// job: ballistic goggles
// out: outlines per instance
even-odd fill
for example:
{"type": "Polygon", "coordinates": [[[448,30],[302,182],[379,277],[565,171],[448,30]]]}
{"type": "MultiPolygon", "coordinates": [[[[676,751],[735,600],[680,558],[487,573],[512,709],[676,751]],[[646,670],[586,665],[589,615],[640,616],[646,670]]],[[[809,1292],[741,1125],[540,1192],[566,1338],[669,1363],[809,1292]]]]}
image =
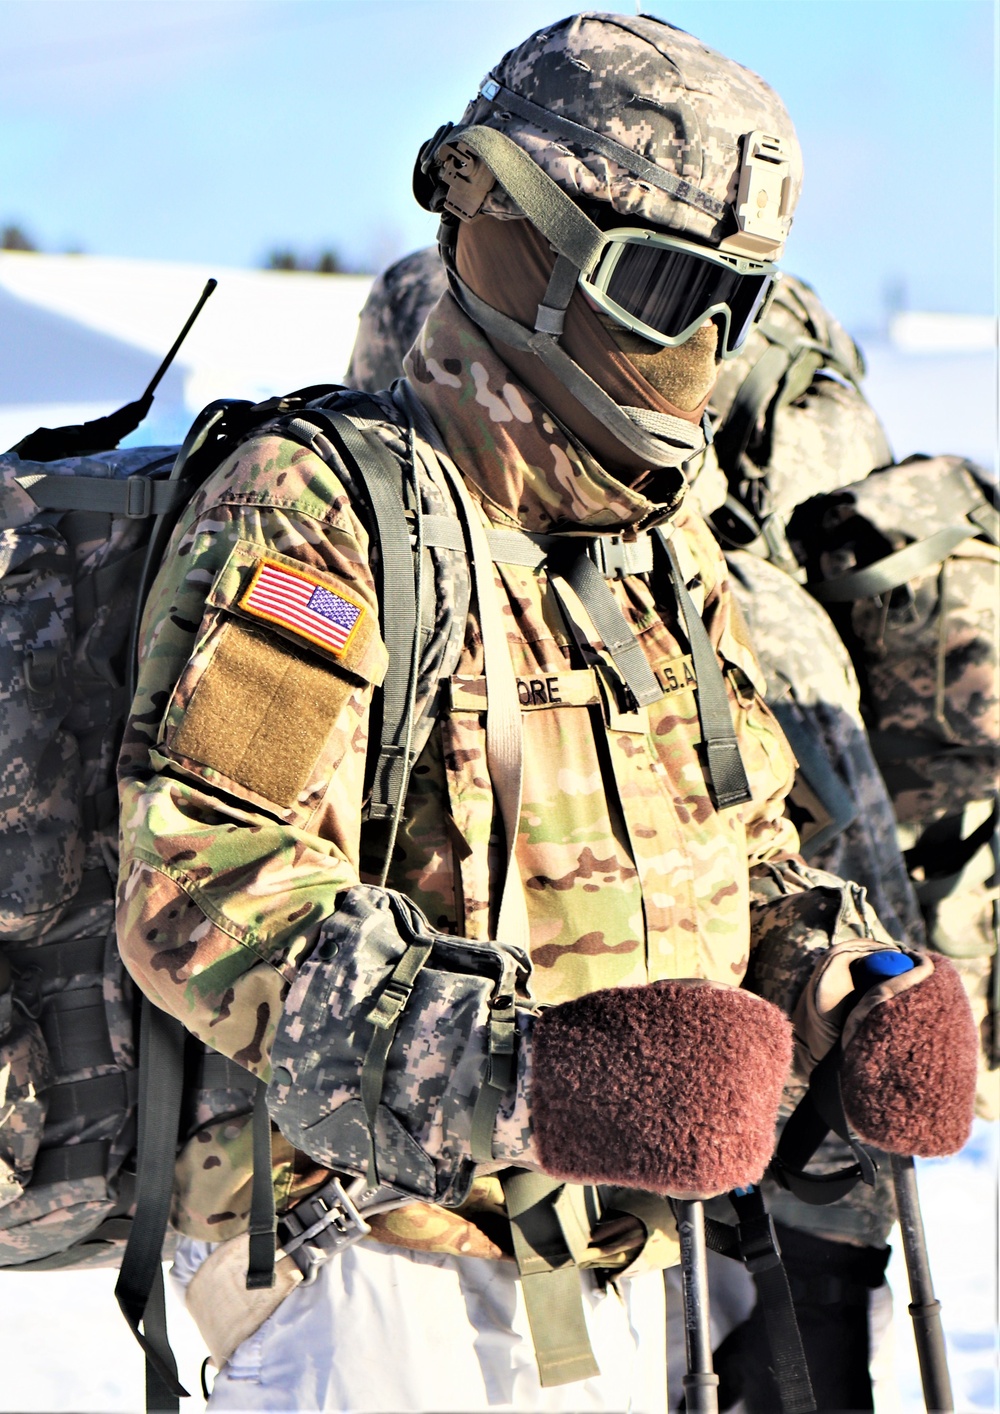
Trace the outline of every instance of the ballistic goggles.
{"type": "Polygon", "coordinates": [[[592,271],[580,275],[580,284],[589,298],[622,326],[658,345],[672,347],[682,344],[709,319],[720,318],[723,324],[718,354],[723,360],[737,355],[753,324],[763,314],[773,288],[777,265],[717,251],[669,235],[644,229],[620,228],[605,232],[605,244],[592,271]]]}

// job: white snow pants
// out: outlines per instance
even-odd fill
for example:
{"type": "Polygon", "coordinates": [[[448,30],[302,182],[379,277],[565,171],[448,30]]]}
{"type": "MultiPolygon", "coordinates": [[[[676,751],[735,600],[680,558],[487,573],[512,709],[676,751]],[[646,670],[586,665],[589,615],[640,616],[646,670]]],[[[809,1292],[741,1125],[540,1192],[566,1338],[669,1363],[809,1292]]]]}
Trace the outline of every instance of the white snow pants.
{"type": "MultiPolygon", "coordinates": [[[[547,1389],[540,1387],[520,1283],[513,1263],[404,1250],[368,1241],[354,1245],[321,1267],[312,1285],[296,1287],[255,1333],[242,1343],[215,1380],[209,1411],[354,1411],[377,1414],[387,1411],[566,1411],[634,1411],[638,1414],[663,1414],[667,1406],[665,1301],[662,1275],[655,1271],[600,1291],[590,1273],[580,1272],[585,1313],[600,1377],[547,1389]]],[[[212,1247],[186,1238],[178,1245],[172,1277],[184,1289],[212,1247]]]]}

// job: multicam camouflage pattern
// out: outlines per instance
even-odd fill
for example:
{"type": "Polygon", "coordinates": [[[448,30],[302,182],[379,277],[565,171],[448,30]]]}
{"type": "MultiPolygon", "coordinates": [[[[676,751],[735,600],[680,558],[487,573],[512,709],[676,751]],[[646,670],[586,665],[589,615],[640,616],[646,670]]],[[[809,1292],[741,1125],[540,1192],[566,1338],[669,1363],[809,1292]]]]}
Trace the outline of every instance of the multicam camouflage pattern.
{"type": "MultiPolygon", "coordinates": [[[[715,244],[737,228],[732,213],[741,161],[740,138],[756,129],[783,139],[789,155],[788,211],[794,210],[801,184],[801,154],[791,121],[778,96],[756,74],[710,49],[692,36],[652,17],[594,13],[579,14],[546,27],[506,54],[490,75],[522,98],[615,140],[693,187],[684,201],[641,181],[614,162],[503,108],[502,95],[494,108],[482,97],[471,101],[459,126],[478,124],[502,129],[573,199],[609,202],[623,217],[636,217],[715,244]]],[[[483,212],[501,217],[520,214],[511,199],[498,185],[488,194],[483,212]]]]}
{"type": "Polygon", "coordinates": [[[345,376],[347,386],[373,392],[386,388],[402,374],[404,356],[414,342],[430,308],[447,289],[447,277],[436,245],[412,253],[390,266],[375,279],[360,315],[359,329],[345,376]]]}
{"type": "MultiPolygon", "coordinates": [[[[137,572],[149,523],[124,517],[40,511],[24,482],[39,474],[116,479],[171,464],[175,448],[147,448],[35,465],[8,454],[0,459],[0,825],[0,957],[13,982],[0,996],[0,1071],[7,1094],[0,1115],[0,1266],[42,1259],[87,1236],[115,1204],[120,1165],[134,1144],[134,1102],[130,1097],[135,1067],[132,988],[115,949],[112,868],[117,839],[113,791],[117,735],[125,708],[123,678],[137,572]],[[85,1145],[92,1160],[74,1176],[49,1182],[32,1173],[36,1156],[85,1145]],[[89,1081],[119,1084],[95,1097],[89,1081]]],[[[109,1243],[98,1260],[116,1260],[109,1243]]]]}
{"type": "MultiPolygon", "coordinates": [[[[718,815],[711,806],[697,751],[700,736],[694,694],[683,679],[684,643],[654,591],[641,579],[613,582],[613,592],[667,689],[661,701],[642,713],[622,712],[610,696],[575,706],[573,642],[545,573],[500,565],[494,579],[509,619],[508,640],[516,675],[525,685],[525,794],[515,855],[528,900],[534,992],[539,1001],[557,1002],[598,987],[687,974],[739,983],[750,951],[748,865],[808,892],[810,873],[785,863],[797,837],[781,812],[792,760],[753,683],[763,686],[712,539],[675,486],[670,505],[657,504],[617,482],[572,442],[498,360],[483,336],[445,299],[411,359],[416,386],[490,523],[538,529],[619,529],[675,515],[681,565],[728,671],[740,744],[754,793],[753,804],[718,815]],[[557,689],[539,702],[529,685],[552,681],[557,689]]],[[[143,987],[195,1032],[257,1074],[268,1075],[275,1028],[295,1022],[289,998],[328,921],[360,879],[361,790],[371,678],[321,654],[328,733],[322,767],[290,804],[273,801],[230,776],[222,795],[210,786],[212,761],[180,756],[167,739],[190,704],[213,669],[204,645],[243,623],[224,582],[236,543],[292,558],[375,606],[367,536],[347,474],[300,446],[262,435],[241,447],[199,491],[180,524],[147,608],[139,694],[122,756],[122,871],[119,905],[120,939],[129,967],[143,987]]],[[[418,758],[388,881],[441,931],[485,942],[503,868],[490,828],[493,812],[481,710],[469,710],[484,667],[476,611],[471,612],[451,698],[418,758]]],[[[221,1240],[246,1225],[250,1136],[210,1121],[181,1157],[185,1185],[176,1220],[189,1234],[221,1240]],[[217,1161],[199,1173],[200,1154],[217,1161]]],[[[440,1243],[450,1251],[481,1240],[423,1204],[393,1215],[392,1240],[440,1243]]],[[[279,1202],[315,1186],[315,1162],[300,1154],[279,1186],[279,1202]]],[[[606,682],[615,672],[596,639],[589,655],[606,682]]],[[[399,455],[400,433],[386,424],[378,433],[399,455]]],[[[242,728],[226,720],[227,740],[242,728]]]]}

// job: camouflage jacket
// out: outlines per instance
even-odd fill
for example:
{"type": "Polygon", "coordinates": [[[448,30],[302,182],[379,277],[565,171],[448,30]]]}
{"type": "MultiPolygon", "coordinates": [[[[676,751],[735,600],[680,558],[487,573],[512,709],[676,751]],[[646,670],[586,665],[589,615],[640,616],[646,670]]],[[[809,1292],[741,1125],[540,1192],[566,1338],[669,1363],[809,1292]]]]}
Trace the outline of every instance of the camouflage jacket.
{"type": "MultiPolygon", "coordinates": [[[[299,445],[264,434],[242,445],[203,486],[181,520],[151,595],[143,623],[140,680],[119,766],[122,810],[119,941],[128,968],[144,991],[199,1036],[258,1075],[268,1076],[270,1043],[289,987],[341,892],[357,882],[367,721],[372,691],[387,670],[365,527],[352,505],[350,479],[299,445]],[[251,572],[264,558],[296,568],[361,610],[344,651],[332,652],[275,629],[239,605],[251,572]]],[[[496,566],[495,587],[509,620],[508,642],[524,705],[525,789],[515,855],[528,903],[535,995],[542,1004],[558,1002],[596,988],[687,975],[739,984],[749,963],[753,917],[767,930],[767,909],[750,908],[759,875],[764,899],[807,891],[815,880],[794,856],[798,836],[782,809],[795,763],[763,698],[764,686],[716,544],[677,484],[657,503],[618,482],[557,426],[446,297],[430,318],[409,362],[409,374],[489,524],[552,532],[615,531],[672,519],[678,560],[723,665],[753,801],[718,813],[711,802],[698,755],[700,734],[687,650],[670,597],[645,575],[610,583],[664,691],[662,699],[625,721],[582,691],[575,643],[543,570],[496,566]]],[[[491,839],[493,804],[475,692],[484,668],[474,605],[451,696],[416,764],[388,883],[412,898],[441,929],[483,938],[503,865],[491,839]]],[[[222,1240],[244,1229],[249,1205],[250,1135],[246,1119],[204,1113],[200,1130],[179,1158],[175,1221],[189,1235],[222,1240]]],[[[496,1247],[460,1216],[414,1208],[397,1211],[380,1235],[410,1246],[497,1255],[496,1247]]],[[[284,1205],[321,1180],[314,1164],[276,1136],[276,1199],[284,1205]]],[[[379,435],[400,456],[405,443],[388,418],[379,435]]]]}

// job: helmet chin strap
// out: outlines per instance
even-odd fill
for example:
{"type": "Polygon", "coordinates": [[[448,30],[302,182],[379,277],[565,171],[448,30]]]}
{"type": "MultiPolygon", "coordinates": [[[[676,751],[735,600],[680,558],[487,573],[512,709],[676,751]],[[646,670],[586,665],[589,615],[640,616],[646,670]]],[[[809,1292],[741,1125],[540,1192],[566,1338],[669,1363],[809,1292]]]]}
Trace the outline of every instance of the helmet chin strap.
{"type": "Polygon", "coordinates": [[[658,466],[686,468],[691,460],[705,450],[707,443],[704,417],[700,423],[693,423],[684,419],[649,409],[636,407],[622,407],[621,411],[638,427],[655,439],[661,451],[658,466]]]}

